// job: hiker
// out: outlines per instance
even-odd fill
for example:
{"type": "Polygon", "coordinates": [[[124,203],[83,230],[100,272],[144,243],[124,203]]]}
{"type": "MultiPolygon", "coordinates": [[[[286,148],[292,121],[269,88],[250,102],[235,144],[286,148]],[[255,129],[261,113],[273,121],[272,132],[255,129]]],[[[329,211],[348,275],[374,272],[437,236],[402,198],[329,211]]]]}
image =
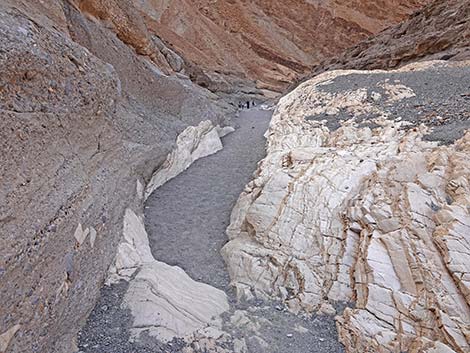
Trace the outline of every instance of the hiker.
{"type": "Polygon", "coordinates": [[[248,100],[246,103],[247,109],[250,109],[250,103],[248,100]]]}

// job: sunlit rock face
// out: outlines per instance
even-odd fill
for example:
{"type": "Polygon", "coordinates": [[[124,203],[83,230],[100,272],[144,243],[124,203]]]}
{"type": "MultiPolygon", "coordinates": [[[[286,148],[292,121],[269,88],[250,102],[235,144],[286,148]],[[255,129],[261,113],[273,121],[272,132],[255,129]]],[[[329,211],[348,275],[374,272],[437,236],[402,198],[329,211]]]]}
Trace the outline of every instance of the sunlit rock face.
{"type": "MultiPolygon", "coordinates": [[[[332,56],[380,31],[405,19],[416,10],[427,4],[431,0],[382,0],[373,2],[361,0],[324,0],[320,1],[294,0],[283,2],[267,0],[248,2],[239,0],[225,1],[200,0],[196,1],[178,0],[173,1],[161,0],[122,1],[112,0],[72,0],[71,4],[89,17],[107,24],[123,42],[135,49],[138,54],[146,56],[165,74],[177,73],[190,76],[193,81],[213,91],[224,92],[257,92],[257,89],[281,92],[295,79],[310,72],[313,65],[332,56]]],[[[71,32],[76,34],[76,27],[71,32]]]]}
{"type": "Polygon", "coordinates": [[[470,348],[470,182],[470,144],[468,104],[462,100],[470,74],[470,62],[452,66],[441,61],[410,66],[395,72],[338,71],[326,73],[306,82],[280,101],[268,131],[267,157],[260,163],[254,180],[248,184],[233,211],[228,233],[231,240],[222,251],[239,298],[280,298],[295,312],[331,311],[331,305],[346,301],[351,306],[337,316],[338,336],[349,352],[468,352],[470,348]],[[440,138],[445,130],[447,139],[440,138]]]}

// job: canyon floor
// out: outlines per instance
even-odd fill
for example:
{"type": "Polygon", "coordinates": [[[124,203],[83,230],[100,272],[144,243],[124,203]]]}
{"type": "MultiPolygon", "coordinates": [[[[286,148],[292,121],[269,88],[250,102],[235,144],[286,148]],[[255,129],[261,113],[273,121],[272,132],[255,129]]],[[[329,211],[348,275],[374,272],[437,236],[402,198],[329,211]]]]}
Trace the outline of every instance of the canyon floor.
{"type": "Polygon", "coordinates": [[[169,0],[0,0],[0,318],[0,353],[159,353],[293,353],[297,352],[470,353],[470,60],[470,11],[470,0],[321,0],[255,1],[169,0]],[[240,101],[262,102],[277,98],[274,111],[257,109],[238,111],[240,101]]]}
{"type": "MultiPolygon", "coordinates": [[[[257,301],[238,303],[230,286],[230,280],[220,250],[228,240],[225,231],[230,221],[230,214],[240,194],[251,178],[258,162],[265,156],[265,141],[264,134],[268,127],[272,112],[255,109],[243,112],[235,122],[238,126],[236,131],[223,138],[224,149],[215,154],[197,161],[185,171],[159,188],[148,198],[145,208],[145,222],[153,255],[158,260],[181,268],[195,280],[211,285],[226,292],[230,303],[230,310],[223,314],[223,330],[230,338],[218,343],[209,351],[220,352],[289,352],[293,353],[318,352],[343,352],[343,347],[338,341],[334,318],[325,315],[310,317],[290,314],[282,303],[257,301]]],[[[132,338],[131,331],[133,318],[131,313],[122,302],[129,285],[126,281],[103,287],[100,299],[79,336],[79,348],[82,353],[204,352],[208,347],[177,339],[164,343],[143,333],[136,340],[132,338]]]]}

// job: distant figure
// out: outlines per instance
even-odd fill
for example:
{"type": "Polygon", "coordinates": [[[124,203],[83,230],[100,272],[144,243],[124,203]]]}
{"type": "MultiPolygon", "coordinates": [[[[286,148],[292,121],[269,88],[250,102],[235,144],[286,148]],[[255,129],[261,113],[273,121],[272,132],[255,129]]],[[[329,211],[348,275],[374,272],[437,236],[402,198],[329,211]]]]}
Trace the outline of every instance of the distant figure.
{"type": "Polygon", "coordinates": [[[247,100],[246,105],[247,109],[250,109],[250,102],[248,101],[247,100]]]}

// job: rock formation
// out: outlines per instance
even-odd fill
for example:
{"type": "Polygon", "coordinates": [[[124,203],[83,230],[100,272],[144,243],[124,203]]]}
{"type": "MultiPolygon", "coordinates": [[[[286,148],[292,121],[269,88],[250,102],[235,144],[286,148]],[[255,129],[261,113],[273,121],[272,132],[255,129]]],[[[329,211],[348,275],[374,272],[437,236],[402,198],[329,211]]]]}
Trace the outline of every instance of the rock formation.
{"type": "Polygon", "coordinates": [[[295,79],[311,71],[311,67],[324,59],[340,53],[344,49],[404,19],[414,11],[430,1],[426,0],[407,0],[355,1],[336,0],[320,1],[291,0],[282,2],[266,0],[252,2],[240,0],[222,1],[201,0],[195,1],[177,0],[175,1],[139,1],[136,5],[143,15],[147,27],[166,42],[171,44],[173,49],[184,56],[191,64],[188,71],[194,80],[214,90],[233,91],[240,83],[240,78],[256,81],[256,88],[281,91],[295,79]]]}
{"type": "MultiPolygon", "coordinates": [[[[275,2],[209,1],[52,0],[48,1],[2,0],[0,4],[0,180],[0,352],[69,352],[74,350],[75,334],[92,308],[117,251],[126,246],[126,226],[130,219],[139,219],[147,185],[151,181],[148,192],[186,168],[194,159],[221,147],[216,135],[225,129],[235,112],[234,97],[228,95],[262,94],[264,90],[279,90],[320,60],[401,19],[427,1],[384,0],[374,7],[366,1],[289,1],[289,6],[278,6],[275,2]],[[186,141],[193,151],[184,148],[186,141]]],[[[131,288],[141,285],[152,292],[154,282],[138,275],[131,288]]],[[[212,314],[216,315],[225,307],[221,293],[208,291],[220,304],[212,314]]],[[[160,270],[178,273],[182,282],[190,280],[177,271],[147,259],[160,270]]],[[[356,328],[345,315],[342,333],[356,328]]],[[[410,91],[395,87],[391,89],[398,98],[410,91]]],[[[442,227],[453,225],[451,218],[442,218],[442,227]]],[[[443,258],[453,256],[441,243],[443,258]]],[[[460,263],[452,263],[453,271],[461,271],[460,263]]],[[[307,301],[298,301],[298,306],[303,307],[307,301]]]]}
{"type": "Polygon", "coordinates": [[[408,66],[398,71],[332,71],[311,79],[280,100],[268,131],[267,157],[261,161],[255,178],[246,188],[233,211],[228,233],[231,240],[222,251],[239,298],[280,298],[295,312],[334,312],[339,303],[350,303],[350,307],[337,314],[339,338],[349,352],[470,352],[470,212],[469,208],[470,182],[470,117],[468,113],[468,83],[470,79],[470,62],[451,64],[431,62],[408,66]]]}
{"type": "Polygon", "coordinates": [[[312,77],[327,70],[342,69],[392,69],[415,61],[432,60],[463,60],[470,59],[470,0],[457,0],[443,1],[435,0],[423,9],[413,14],[409,19],[349,48],[340,55],[328,60],[316,66],[308,76],[312,77]]]}
{"type": "Polygon", "coordinates": [[[190,340],[196,335],[203,335],[209,337],[215,333],[218,337],[221,327],[220,314],[228,310],[228,301],[224,292],[208,285],[194,281],[180,268],[170,266],[153,258],[142,218],[136,215],[131,209],[127,209],[124,218],[123,234],[124,238],[119,247],[115,262],[111,269],[109,281],[115,281],[120,279],[131,280],[124,302],[124,306],[130,309],[134,319],[132,333],[137,338],[143,332],[152,336],[163,342],[171,341],[174,337],[190,340]]]}
{"type": "Polygon", "coordinates": [[[38,2],[2,1],[0,5],[0,131],[1,154],[0,225],[1,230],[0,283],[0,339],[2,351],[8,347],[8,352],[69,352],[73,350],[73,338],[93,306],[119,243],[126,209],[140,210],[143,201],[136,196],[136,184],[145,185],[173,147],[178,135],[190,125],[197,126],[208,119],[215,125],[224,125],[235,110],[215,95],[184,79],[166,76],[147,57],[139,56],[102,23],[86,16],[67,3],[44,7],[38,2]]]}
{"type": "Polygon", "coordinates": [[[145,192],[145,199],[155,190],[169,180],[185,170],[196,160],[214,153],[222,149],[222,145],[220,138],[228,132],[232,132],[233,128],[229,126],[224,128],[214,127],[210,121],[203,121],[196,127],[189,127],[182,132],[178,137],[176,141],[176,146],[172,152],[168,155],[164,163],[155,172],[147,186],[145,192]]]}

